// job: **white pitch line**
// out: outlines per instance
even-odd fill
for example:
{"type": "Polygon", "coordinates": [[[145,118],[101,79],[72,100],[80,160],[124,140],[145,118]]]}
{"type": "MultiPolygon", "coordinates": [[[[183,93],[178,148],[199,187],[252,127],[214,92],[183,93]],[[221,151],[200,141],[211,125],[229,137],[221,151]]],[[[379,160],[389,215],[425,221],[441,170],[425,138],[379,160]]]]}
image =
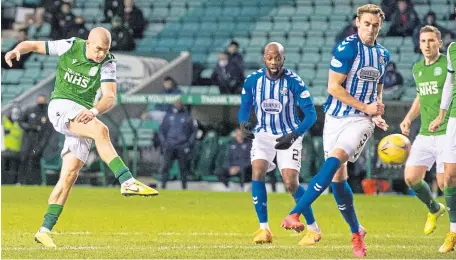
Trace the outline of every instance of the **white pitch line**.
{"type": "Polygon", "coordinates": [[[61,247],[53,248],[33,247],[3,247],[2,250],[7,251],[33,251],[52,250],[95,250],[106,249],[110,249],[113,247],[109,246],[63,246],[61,247]]]}

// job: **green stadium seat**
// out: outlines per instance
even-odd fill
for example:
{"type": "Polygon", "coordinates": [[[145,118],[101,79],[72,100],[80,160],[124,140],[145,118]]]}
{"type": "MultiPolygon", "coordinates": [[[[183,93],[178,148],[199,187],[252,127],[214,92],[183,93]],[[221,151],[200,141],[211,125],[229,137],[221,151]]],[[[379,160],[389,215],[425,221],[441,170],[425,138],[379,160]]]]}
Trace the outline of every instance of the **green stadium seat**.
{"type": "Polygon", "coordinates": [[[186,8],[184,7],[174,7],[169,10],[169,16],[174,17],[172,16],[177,17],[184,15],[185,15],[186,11],[186,8]]]}
{"type": "Polygon", "coordinates": [[[289,31],[291,28],[291,24],[288,22],[275,22],[273,26],[272,31],[289,31]]]}
{"type": "Polygon", "coordinates": [[[201,74],[201,78],[210,79],[212,74],[214,70],[215,69],[210,68],[208,69],[203,70],[201,74]]]}
{"type": "Polygon", "coordinates": [[[9,70],[6,75],[2,82],[2,83],[17,84],[18,84],[21,78],[24,74],[24,70],[15,69],[13,70],[9,70]]]}
{"type": "Polygon", "coordinates": [[[301,163],[300,176],[304,181],[305,182],[309,182],[312,177],[315,174],[311,172],[312,170],[315,154],[311,136],[308,132],[303,135],[303,146],[301,154],[301,163]]]}
{"type": "Polygon", "coordinates": [[[208,94],[211,95],[220,95],[220,90],[218,86],[210,86],[209,89],[208,94]]]}
{"type": "Polygon", "coordinates": [[[282,6],[278,8],[276,16],[293,16],[295,14],[296,10],[297,9],[291,6],[282,6]]]}
{"type": "Polygon", "coordinates": [[[291,24],[291,31],[295,32],[296,31],[305,31],[310,30],[310,23],[306,21],[296,21],[291,24]]]}
{"type": "Polygon", "coordinates": [[[287,54],[285,62],[287,64],[291,64],[300,63],[301,59],[301,55],[298,53],[294,53],[292,54],[287,51],[287,54]]]}
{"type": "Polygon", "coordinates": [[[231,17],[239,16],[241,12],[241,9],[238,7],[228,6],[230,7],[225,7],[223,11],[224,15],[222,16],[233,16],[231,17]]]}
{"type": "Polygon", "coordinates": [[[295,16],[310,16],[314,14],[314,8],[310,6],[298,6],[295,12],[295,16]]]}
{"type": "Polygon", "coordinates": [[[201,150],[199,151],[199,155],[198,164],[196,168],[195,172],[198,176],[202,176],[202,181],[214,181],[214,174],[213,176],[215,165],[215,159],[217,155],[218,151],[218,137],[216,133],[211,131],[212,132],[208,132],[206,136],[201,143],[201,150]]]}
{"type": "Polygon", "coordinates": [[[262,31],[266,32],[271,31],[273,26],[272,22],[267,22],[263,21],[261,22],[257,22],[255,26],[254,31],[262,31]]]}
{"type": "Polygon", "coordinates": [[[325,38],[321,37],[308,37],[306,41],[306,47],[320,47],[325,45],[325,38]]]}
{"type": "Polygon", "coordinates": [[[324,31],[328,29],[328,24],[327,22],[319,21],[314,21],[312,20],[310,24],[311,30],[313,30],[318,31],[316,30],[324,31]]]}
{"type": "MultiPolygon", "coordinates": [[[[151,129],[156,132],[160,131],[159,130],[160,124],[160,122],[156,120],[147,119],[149,120],[144,120],[142,123],[141,128],[146,129],[151,129]]],[[[182,89],[182,86],[178,87],[182,89]]]]}
{"type": "Polygon", "coordinates": [[[319,1],[314,1],[314,3],[317,9],[318,8],[326,8],[327,6],[331,6],[332,4],[332,0],[317,0],[319,1]]]}
{"type": "Polygon", "coordinates": [[[383,42],[384,46],[388,49],[393,48],[397,48],[402,45],[403,41],[403,37],[386,37],[383,42]]]}
{"type": "Polygon", "coordinates": [[[319,62],[321,58],[319,53],[304,53],[302,57],[302,62],[314,63],[312,64],[314,64],[319,62]]]}
{"type": "Polygon", "coordinates": [[[309,81],[314,79],[316,74],[314,69],[309,69],[303,68],[298,70],[298,75],[307,83],[309,81]]]}
{"type": "Polygon", "coordinates": [[[315,162],[314,160],[315,165],[315,169],[320,169],[322,165],[325,160],[325,157],[323,145],[323,140],[321,136],[314,136],[316,137],[312,137],[313,149],[314,147],[315,155],[315,162]]]}
{"type": "Polygon", "coordinates": [[[414,5],[414,8],[420,18],[423,18],[430,10],[430,6],[426,4],[427,5],[414,5]]]}
{"type": "Polygon", "coordinates": [[[208,94],[209,90],[209,87],[207,86],[191,86],[189,90],[191,95],[192,94],[203,95],[208,94]]]}
{"type": "Polygon", "coordinates": [[[404,87],[404,91],[400,99],[402,101],[413,101],[415,98],[417,94],[417,91],[415,87],[404,87]]]}
{"type": "Polygon", "coordinates": [[[314,15],[311,17],[316,17],[318,16],[323,17],[327,17],[331,16],[333,12],[333,8],[331,7],[327,7],[325,8],[316,8],[315,11],[314,15]]]}

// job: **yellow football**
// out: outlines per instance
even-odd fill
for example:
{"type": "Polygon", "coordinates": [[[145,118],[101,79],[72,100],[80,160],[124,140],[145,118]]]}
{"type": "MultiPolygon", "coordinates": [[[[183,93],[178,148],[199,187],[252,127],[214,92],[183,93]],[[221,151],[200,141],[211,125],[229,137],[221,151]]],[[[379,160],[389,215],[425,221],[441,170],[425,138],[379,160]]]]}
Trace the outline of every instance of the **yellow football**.
{"type": "Polygon", "coordinates": [[[405,163],[408,157],[410,151],[411,145],[410,140],[405,136],[401,134],[392,134],[385,137],[379,142],[378,147],[378,153],[379,157],[384,163],[392,165],[400,165],[405,163]]]}

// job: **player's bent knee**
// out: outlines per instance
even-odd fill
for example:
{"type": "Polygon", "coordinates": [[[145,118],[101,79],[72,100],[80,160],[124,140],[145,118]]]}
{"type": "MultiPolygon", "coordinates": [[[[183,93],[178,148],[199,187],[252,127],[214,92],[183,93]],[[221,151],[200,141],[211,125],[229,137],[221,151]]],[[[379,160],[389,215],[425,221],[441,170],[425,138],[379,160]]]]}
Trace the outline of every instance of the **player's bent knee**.
{"type": "Polygon", "coordinates": [[[96,140],[99,139],[109,139],[109,130],[107,126],[103,123],[100,121],[99,120],[96,124],[95,129],[96,134],[94,139],[96,140]]]}
{"type": "MultiPolygon", "coordinates": [[[[418,184],[421,180],[424,177],[421,169],[416,167],[411,166],[407,166],[404,171],[404,180],[408,186],[412,186],[418,184]]],[[[425,172],[427,170],[424,170],[424,174],[425,172]]]]}
{"type": "Polygon", "coordinates": [[[333,150],[329,156],[330,157],[336,157],[341,163],[342,164],[348,161],[349,157],[347,153],[347,152],[340,148],[337,148],[333,150]]]}
{"type": "Polygon", "coordinates": [[[456,164],[454,163],[445,163],[444,168],[444,182],[445,186],[449,187],[453,187],[456,186],[456,164]]]}

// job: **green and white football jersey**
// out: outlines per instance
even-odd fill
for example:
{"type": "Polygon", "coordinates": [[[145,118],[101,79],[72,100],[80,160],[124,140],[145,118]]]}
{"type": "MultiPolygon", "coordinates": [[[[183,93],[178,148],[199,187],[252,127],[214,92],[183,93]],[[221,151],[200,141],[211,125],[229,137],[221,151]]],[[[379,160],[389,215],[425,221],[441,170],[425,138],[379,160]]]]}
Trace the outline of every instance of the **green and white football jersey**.
{"type": "Polygon", "coordinates": [[[51,99],[69,99],[89,109],[93,106],[94,100],[98,90],[101,86],[101,82],[116,82],[116,61],[114,56],[108,51],[105,59],[100,63],[91,60],[86,57],[86,41],[78,38],[52,41],[46,41],[46,54],[51,55],[60,55],[57,70],[54,91],[52,92],[51,99]]]}
{"type": "MultiPolygon", "coordinates": [[[[452,73],[454,74],[456,66],[456,43],[454,42],[452,43],[451,43],[447,50],[447,66],[448,72],[452,73]]],[[[456,77],[454,77],[453,87],[452,98],[452,104],[450,108],[449,109],[450,117],[452,118],[456,118],[456,77]]]]}
{"type": "Polygon", "coordinates": [[[420,131],[420,135],[441,135],[445,134],[448,120],[448,114],[438,131],[434,132],[430,132],[428,129],[430,124],[439,114],[443,88],[446,78],[447,64],[445,55],[440,55],[439,59],[433,64],[429,65],[425,65],[424,58],[413,65],[412,71],[420,101],[421,126],[420,131]]]}

